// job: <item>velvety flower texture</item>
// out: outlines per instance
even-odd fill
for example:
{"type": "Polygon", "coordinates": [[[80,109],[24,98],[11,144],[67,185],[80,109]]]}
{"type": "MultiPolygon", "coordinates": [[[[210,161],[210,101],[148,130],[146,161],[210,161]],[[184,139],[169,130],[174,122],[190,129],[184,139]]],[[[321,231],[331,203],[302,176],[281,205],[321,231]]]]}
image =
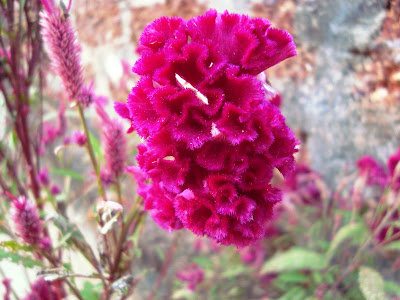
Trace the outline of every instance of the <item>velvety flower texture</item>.
{"type": "Polygon", "coordinates": [[[224,13],[220,14],[212,9],[203,15],[186,21],[180,18],[160,18],[147,26],[141,36],[139,50],[141,57],[132,68],[141,78],[130,94],[126,103],[115,103],[116,112],[131,121],[131,130],[135,129],[144,141],[139,147],[138,162],[141,171],[135,170],[139,185],[138,193],[145,198],[145,206],[159,225],[168,230],[184,227],[198,235],[206,235],[225,245],[244,246],[263,237],[266,225],[273,213],[273,206],[282,199],[280,191],[269,184],[275,167],[286,176],[294,169],[293,154],[296,150],[297,141],[277,106],[266,99],[266,92],[257,75],[281,61],[296,54],[292,37],[284,31],[272,28],[267,20],[250,18],[244,15],[224,13]]]}

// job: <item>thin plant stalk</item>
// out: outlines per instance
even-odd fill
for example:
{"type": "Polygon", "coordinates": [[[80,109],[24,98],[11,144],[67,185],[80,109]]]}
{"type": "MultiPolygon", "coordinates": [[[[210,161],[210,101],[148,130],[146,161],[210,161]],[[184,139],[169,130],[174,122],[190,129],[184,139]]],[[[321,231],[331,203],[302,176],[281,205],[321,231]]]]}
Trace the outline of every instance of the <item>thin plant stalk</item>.
{"type": "Polygon", "coordinates": [[[158,291],[164,278],[165,277],[170,266],[172,262],[177,249],[178,243],[180,239],[180,232],[178,232],[174,237],[172,241],[169,249],[167,253],[164,261],[160,271],[152,289],[146,300],[153,300],[155,295],[156,291],[158,291]]]}
{"type": "Polygon", "coordinates": [[[347,268],[342,274],[336,281],[330,290],[332,291],[337,288],[340,284],[348,275],[351,271],[355,270],[358,265],[363,261],[363,258],[359,259],[364,250],[368,247],[370,243],[373,239],[387,224],[390,218],[396,210],[397,210],[400,203],[400,195],[397,200],[391,208],[391,209],[387,211],[387,212],[380,223],[376,228],[371,235],[358,250],[355,255],[350,264],[347,268]]]}
{"type": "Polygon", "coordinates": [[[85,134],[87,139],[86,146],[91,162],[93,168],[96,174],[97,180],[98,190],[100,195],[103,199],[104,201],[108,201],[107,200],[102,183],[101,179],[99,166],[96,159],[90,137],[89,132],[84,114],[83,109],[80,103],[78,101],[77,104],[79,114],[83,128],[85,134]]]}

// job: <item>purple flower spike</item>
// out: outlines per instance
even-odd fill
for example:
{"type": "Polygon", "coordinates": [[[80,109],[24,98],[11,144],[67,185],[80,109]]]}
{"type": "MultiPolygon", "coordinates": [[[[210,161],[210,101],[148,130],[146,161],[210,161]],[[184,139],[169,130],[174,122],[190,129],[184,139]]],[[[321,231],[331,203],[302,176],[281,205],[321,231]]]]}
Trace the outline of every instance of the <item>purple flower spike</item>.
{"type": "Polygon", "coordinates": [[[244,15],[224,13],[220,14],[212,9],[203,15],[186,21],[180,18],[161,18],[149,24],[141,35],[139,49],[141,57],[133,67],[133,71],[142,77],[129,95],[126,103],[115,103],[116,113],[132,122],[129,131],[136,130],[145,142],[139,146],[138,163],[143,176],[139,179],[139,193],[145,200],[145,207],[160,226],[168,230],[184,227],[201,236],[206,235],[225,245],[245,246],[263,237],[268,223],[271,219],[274,205],[281,200],[281,192],[269,184],[275,167],[286,177],[294,170],[294,157],[298,142],[278,108],[271,100],[272,95],[257,77],[259,73],[296,53],[292,37],[284,31],[272,28],[267,20],[250,18],[244,15]]]}
{"type": "Polygon", "coordinates": [[[70,100],[78,100],[85,99],[85,105],[87,97],[79,97],[81,89],[83,85],[83,75],[81,57],[81,47],[77,40],[75,31],[68,17],[63,14],[59,8],[55,6],[54,0],[41,1],[47,9],[39,14],[41,18],[40,23],[42,27],[42,34],[47,48],[47,52],[51,61],[53,68],[57,75],[61,77],[62,82],[64,89],[70,100]]]}
{"type": "Polygon", "coordinates": [[[24,242],[32,246],[35,246],[40,244],[42,233],[42,225],[36,206],[28,201],[28,199],[22,196],[18,198],[14,197],[11,205],[10,214],[11,218],[14,222],[16,233],[22,238],[24,242]]]}
{"type": "Polygon", "coordinates": [[[31,291],[21,300],[60,300],[64,298],[63,296],[64,296],[62,292],[59,288],[59,282],[55,281],[56,282],[46,282],[41,276],[31,287],[31,291]]]}
{"type": "Polygon", "coordinates": [[[125,162],[127,154],[126,155],[127,149],[126,140],[121,122],[118,120],[111,120],[110,118],[104,110],[100,105],[96,105],[96,111],[102,120],[102,139],[105,149],[105,157],[106,169],[105,173],[111,174],[111,179],[114,180],[121,176],[125,171],[125,162]]]}
{"type": "Polygon", "coordinates": [[[2,280],[3,285],[5,289],[5,293],[3,299],[4,300],[11,300],[11,279],[7,278],[6,278],[2,280]]]}

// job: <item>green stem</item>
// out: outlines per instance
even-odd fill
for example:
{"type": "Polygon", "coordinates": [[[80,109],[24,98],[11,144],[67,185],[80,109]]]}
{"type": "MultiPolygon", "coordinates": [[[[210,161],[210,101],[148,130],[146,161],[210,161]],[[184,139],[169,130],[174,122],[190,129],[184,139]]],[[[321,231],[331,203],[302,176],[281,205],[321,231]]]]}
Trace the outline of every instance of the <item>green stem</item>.
{"type": "Polygon", "coordinates": [[[369,245],[370,243],[373,239],[387,224],[394,212],[397,210],[400,203],[400,194],[398,198],[392,207],[387,212],[384,216],[382,220],[379,224],[375,229],[371,235],[358,250],[355,255],[350,264],[347,268],[337,280],[330,290],[332,291],[337,288],[342,281],[346,278],[351,271],[355,270],[359,263],[363,262],[363,258],[359,259],[359,257],[369,245]]]}
{"type": "Polygon", "coordinates": [[[104,201],[107,201],[101,179],[99,166],[98,166],[96,158],[94,154],[93,148],[90,137],[89,132],[84,114],[81,104],[78,101],[77,104],[79,115],[81,120],[85,135],[87,139],[86,146],[93,168],[95,171],[97,178],[97,182],[99,194],[101,195],[104,201]]]}
{"type": "Polygon", "coordinates": [[[115,185],[117,193],[118,200],[119,204],[123,205],[122,204],[122,198],[121,191],[120,180],[118,176],[115,180],[115,185]]]}
{"type": "Polygon", "coordinates": [[[139,209],[141,202],[140,203],[141,198],[138,196],[136,196],[131,208],[127,215],[124,219],[124,223],[121,231],[119,237],[116,248],[115,249],[115,255],[112,268],[110,271],[110,276],[113,276],[114,274],[118,269],[119,264],[122,253],[122,249],[126,239],[131,224],[135,218],[139,209]]]}

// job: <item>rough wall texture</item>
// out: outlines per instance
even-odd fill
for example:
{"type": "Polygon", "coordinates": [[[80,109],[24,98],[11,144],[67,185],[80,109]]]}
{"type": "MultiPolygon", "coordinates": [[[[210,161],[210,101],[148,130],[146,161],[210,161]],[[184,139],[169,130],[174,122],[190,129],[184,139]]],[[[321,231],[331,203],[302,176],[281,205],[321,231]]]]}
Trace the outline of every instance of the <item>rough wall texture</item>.
{"type": "Polygon", "coordinates": [[[284,79],[281,90],[286,97],[285,114],[292,126],[300,128],[309,135],[308,146],[313,166],[325,176],[332,188],[336,185],[348,166],[352,169],[354,160],[365,154],[370,154],[384,162],[390,154],[394,152],[400,143],[400,102],[386,103],[384,97],[378,97],[374,103],[371,98],[365,101],[354,92],[357,81],[357,71],[369,58],[368,54],[380,32],[386,12],[387,0],[361,0],[339,1],[309,1],[296,7],[294,18],[294,33],[297,41],[305,51],[312,51],[315,56],[314,70],[301,82],[293,83],[290,78],[284,79]]]}

